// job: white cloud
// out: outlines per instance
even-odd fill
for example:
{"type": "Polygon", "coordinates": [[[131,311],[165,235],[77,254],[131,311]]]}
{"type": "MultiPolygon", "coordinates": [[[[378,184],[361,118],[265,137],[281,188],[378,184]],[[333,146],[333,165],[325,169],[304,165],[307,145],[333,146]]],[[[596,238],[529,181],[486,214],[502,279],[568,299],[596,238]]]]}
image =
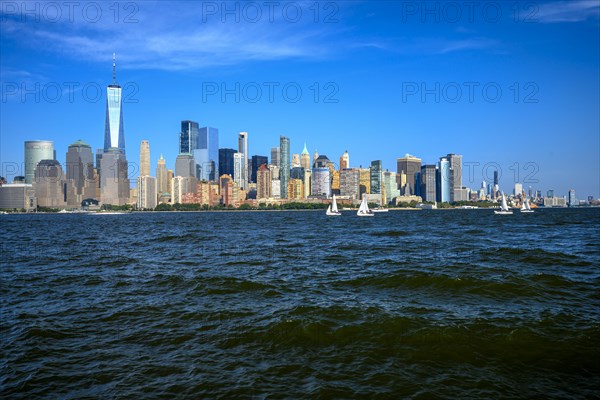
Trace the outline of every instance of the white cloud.
{"type": "Polygon", "coordinates": [[[578,0],[576,1],[558,1],[539,4],[539,11],[532,10],[531,17],[535,20],[545,23],[574,22],[586,21],[589,18],[598,18],[600,14],[600,1],[596,0],[578,0]]]}

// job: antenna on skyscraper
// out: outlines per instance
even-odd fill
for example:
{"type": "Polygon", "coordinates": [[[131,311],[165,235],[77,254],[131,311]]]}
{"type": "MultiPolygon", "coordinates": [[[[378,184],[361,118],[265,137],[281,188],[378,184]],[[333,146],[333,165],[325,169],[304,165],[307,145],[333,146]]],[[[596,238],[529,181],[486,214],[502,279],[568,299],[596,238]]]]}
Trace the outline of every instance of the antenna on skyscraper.
{"type": "Polygon", "coordinates": [[[113,55],[113,84],[116,85],[116,59],[115,61],[116,56],[114,52],[113,55]]]}

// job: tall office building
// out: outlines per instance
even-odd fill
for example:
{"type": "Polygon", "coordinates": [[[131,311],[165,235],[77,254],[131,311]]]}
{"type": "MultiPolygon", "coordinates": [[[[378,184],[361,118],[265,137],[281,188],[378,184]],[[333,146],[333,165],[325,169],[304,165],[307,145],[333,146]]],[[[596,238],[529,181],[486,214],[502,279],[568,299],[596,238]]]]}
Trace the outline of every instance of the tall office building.
{"type": "Polygon", "coordinates": [[[499,184],[499,174],[498,170],[495,170],[493,174],[493,185],[496,186],[499,184]]]}
{"type": "Polygon", "coordinates": [[[227,148],[219,149],[219,171],[220,175],[225,175],[234,176],[234,154],[238,152],[233,149],[227,148]]]}
{"type": "Polygon", "coordinates": [[[312,195],[312,170],[310,169],[304,169],[304,193],[305,197],[307,197],[312,195]]]}
{"type": "Polygon", "coordinates": [[[248,138],[248,132],[240,132],[238,136],[238,152],[241,153],[242,159],[241,163],[242,170],[240,179],[234,178],[240,188],[246,190],[248,186],[249,177],[248,164],[249,157],[248,138]]]}
{"type": "Polygon", "coordinates": [[[421,188],[420,192],[423,201],[432,202],[436,202],[436,177],[437,173],[435,165],[424,165],[421,167],[420,180],[421,188]]]}
{"type": "Polygon", "coordinates": [[[372,194],[382,194],[382,160],[376,160],[371,162],[370,173],[370,188],[372,194]]]}
{"type": "Polygon", "coordinates": [[[347,196],[352,199],[360,199],[360,173],[359,169],[351,169],[347,168],[339,171],[340,177],[340,196],[347,196]]]}
{"type": "Polygon", "coordinates": [[[53,159],[41,160],[37,165],[34,174],[33,188],[35,191],[38,206],[57,208],[61,208],[66,207],[66,202],[65,181],[62,168],[59,162],[53,159]]]}
{"type": "Polygon", "coordinates": [[[576,194],[574,189],[570,189],[568,192],[568,205],[569,207],[573,207],[579,205],[579,203],[576,198],[576,194]]]}
{"type": "Polygon", "coordinates": [[[270,198],[271,196],[271,173],[268,167],[263,163],[259,168],[257,172],[257,199],[270,198]]]}
{"type": "Polygon", "coordinates": [[[307,149],[306,144],[307,143],[304,143],[304,147],[300,157],[301,157],[300,164],[301,162],[301,167],[305,169],[306,170],[310,170],[311,168],[311,164],[310,155],[307,149]]]}
{"type": "Polygon", "coordinates": [[[169,193],[170,188],[168,180],[168,171],[166,167],[166,161],[161,153],[157,166],[156,170],[157,186],[157,196],[159,197],[165,193],[169,193]]]}
{"type": "Polygon", "coordinates": [[[383,172],[383,177],[382,190],[385,197],[385,203],[388,204],[401,194],[397,184],[397,173],[389,171],[383,172]]]}
{"type": "Polygon", "coordinates": [[[281,135],[280,138],[280,186],[281,184],[280,194],[281,198],[287,198],[288,190],[288,185],[290,177],[290,139],[286,137],[281,135]]]}
{"type": "Polygon", "coordinates": [[[137,207],[140,209],[154,209],[157,205],[157,182],[156,178],[146,175],[144,176],[139,176],[137,182],[137,207]]]}
{"type": "Polygon", "coordinates": [[[360,175],[359,184],[360,194],[359,198],[362,198],[362,194],[371,194],[370,177],[370,169],[368,168],[360,168],[359,171],[360,175]]]}
{"type": "Polygon", "coordinates": [[[94,159],[90,145],[80,139],[69,146],[66,155],[67,202],[69,207],[80,207],[83,200],[90,198],[96,198],[96,190],[97,184],[94,173],[94,159]]]}
{"type": "Polygon", "coordinates": [[[312,186],[311,195],[314,196],[324,198],[329,198],[331,193],[331,186],[330,169],[326,167],[314,167],[312,171],[312,186]]]}
{"type": "Polygon", "coordinates": [[[438,168],[437,185],[437,193],[436,197],[437,201],[446,203],[450,202],[451,194],[451,188],[452,180],[449,160],[445,157],[441,157],[439,161],[438,168]]]}
{"type": "Polygon", "coordinates": [[[188,120],[181,121],[181,129],[179,137],[179,154],[193,154],[194,149],[198,147],[199,124],[196,122],[188,120]]]}
{"type": "Polygon", "coordinates": [[[188,177],[195,177],[195,164],[194,159],[192,155],[188,153],[189,154],[179,154],[176,159],[175,166],[175,176],[188,177]]]}
{"type": "Polygon", "coordinates": [[[463,201],[468,200],[466,193],[467,192],[462,190],[462,155],[459,155],[450,153],[446,156],[449,162],[451,180],[450,199],[451,202],[458,201],[463,201]]]}
{"type": "Polygon", "coordinates": [[[242,187],[243,182],[245,178],[244,160],[244,156],[242,152],[237,152],[233,154],[233,167],[234,171],[233,178],[234,182],[236,183],[238,187],[242,187]]]}
{"type": "Polygon", "coordinates": [[[338,171],[339,170],[340,171],[344,169],[350,168],[349,155],[347,149],[340,158],[338,171]]]}
{"type": "Polygon", "coordinates": [[[288,191],[287,198],[290,199],[299,200],[305,198],[304,191],[304,185],[302,180],[299,179],[295,179],[291,178],[288,184],[288,191]]]}
{"type": "Polygon", "coordinates": [[[203,127],[199,129],[198,134],[197,146],[193,149],[193,153],[196,164],[196,176],[198,180],[211,181],[217,182],[219,175],[219,158],[218,135],[218,129],[210,127],[203,127]]]}
{"type": "Polygon", "coordinates": [[[24,145],[25,179],[25,184],[32,184],[37,164],[42,160],[52,160],[56,159],[52,141],[38,140],[32,141],[25,141],[24,145]]]}
{"type": "Polygon", "coordinates": [[[150,146],[148,140],[142,140],[140,144],[140,167],[139,176],[150,176],[150,146]]]}
{"type": "Polygon", "coordinates": [[[416,175],[420,173],[421,169],[421,159],[408,154],[403,157],[397,159],[397,172],[396,177],[397,181],[397,185],[401,188],[404,195],[417,195],[419,191],[418,187],[420,183],[417,179],[416,175]],[[406,177],[406,185],[401,186],[402,182],[400,180],[403,173],[406,177]]]}
{"type": "Polygon", "coordinates": [[[117,84],[116,77],[116,66],[115,55],[113,52],[113,83],[107,86],[106,115],[105,122],[104,148],[104,152],[108,152],[110,149],[117,148],[121,153],[125,155],[125,148],[122,101],[122,90],[121,86],[117,84]]]}
{"type": "Polygon", "coordinates": [[[266,156],[254,155],[251,159],[251,177],[250,181],[254,183],[257,183],[257,172],[259,169],[261,165],[268,165],[268,157],[266,156]]]}
{"type": "Polygon", "coordinates": [[[101,179],[101,200],[103,204],[121,205],[128,204],[130,192],[130,183],[128,177],[128,164],[125,155],[119,148],[111,148],[103,153],[101,160],[101,168],[102,172],[101,179]]]}
{"type": "Polygon", "coordinates": [[[271,148],[271,165],[273,165],[279,167],[280,165],[280,148],[278,147],[275,147],[271,148]]]}

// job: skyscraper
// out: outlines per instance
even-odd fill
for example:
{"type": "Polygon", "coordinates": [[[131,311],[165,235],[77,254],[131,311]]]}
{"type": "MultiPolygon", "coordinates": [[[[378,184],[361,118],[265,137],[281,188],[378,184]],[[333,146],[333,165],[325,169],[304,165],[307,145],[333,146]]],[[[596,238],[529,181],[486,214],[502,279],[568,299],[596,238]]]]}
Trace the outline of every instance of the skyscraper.
{"type": "Polygon", "coordinates": [[[238,187],[241,187],[243,182],[245,178],[244,157],[243,153],[239,152],[233,153],[233,167],[234,171],[233,178],[234,182],[236,183],[238,187]]]}
{"type": "Polygon", "coordinates": [[[271,173],[268,167],[264,164],[259,167],[257,174],[257,199],[270,198],[271,196],[271,173]]]}
{"type": "Polygon", "coordinates": [[[117,148],[111,148],[103,153],[101,160],[101,168],[102,172],[101,179],[101,200],[103,204],[120,205],[124,205],[129,201],[130,189],[130,183],[128,177],[128,164],[125,155],[117,148]]]}
{"type": "Polygon", "coordinates": [[[105,152],[112,148],[116,148],[123,154],[125,154],[124,128],[123,121],[122,96],[122,91],[121,86],[118,85],[116,79],[116,66],[115,55],[113,52],[113,83],[107,86],[106,117],[105,122],[104,151],[105,152]]]}
{"type": "Polygon", "coordinates": [[[198,134],[197,147],[193,150],[194,158],[196,163],[197,179],[208,181],[217,181],[219,176],[219,159],[218,136],[218,129],[210,127],[203,127],[199,129],[198,134]]]}
{"type": "Polygon", "coordinates": [[[251,177],[250,181],[254,183],[258,183],[257,178],[257,172],[259,169],[261,165],[268,165],[268,157],[266,156],[254,155],[251,159],[251,177]]]}
{"type": "Polygon", "coordinates": [[[293,168],[301,168],[300,155],[296,153],[292,155],[292,159],[291,166],[293,168]]]}
{"type": "Polygon", "coordinates": [[[154,209],[157,205],[157,203],[156,178],[146,175],[144,176],[139,176],[137,182],[138,195],[137,200],[137,207],[140,209],[154,209]]]}
{"type": "Polygon", "coordinates": [[[219,149],[219,171],[220,175],[230,175],[232,178],[234,175],[234,154],[238,152],[233,149],[227,148],[219,149]]]}
{"type": "Polygon", "coordinates": [[[350,168],[349,164],[349,155],[347,149],[340,158],[339,164],[339,168],[338,168],[340,171],[344,169],[350,168]]]}
{"type": "Polygon", "coordinates": [[[437,174],[435,165],[423,165],[421,168],[420,178],[421,180],[421,189],[420,191],[423,201],[430,202],[436,202],[436,176],[437,174]]]}
{"type": "Polygon", "coordinates": [[[139,176],[150,176],[150,148],[148,140],[142,140],[140,144],[140,167],[139,176]]]}
{"type": "Polygon", "coordinates": [[[94,160],[90,145],[80,139],[69,146],[66,155],[66,165],[67,193],[67,202],[69,207],[77,207],[81,206],[81,202],[86,199],[96,197],[96,189],[97,183],[94,176],[94,160]]]}
{"type": "Polygon", "coordinates": [[[179,140],[179,154],[193,154],[193,150],[197,148],[198,139],[199,131],[199,124],[196,122],[188,120],[181,121],[181,128],[179,140]]]}
{"type": "Polygon", "coordinates": [[[189,154],[179,154],[176,159],[175,166],[175,176],[188,177],[195,177],[195,163],[192,155],[188,153],[189,154]]]}
{"type": "Polygon", "coordinates": [[[450,167],[450,163],[446,157],[440,157],[439,164],[437,180],[437,193],[436,197],[437,201],[444,202],[450,202],[451,194],[451,188],[452,180],[450,167]]]}
{"type": "Polygon", "coordinates": [[[35,171],[38,163],[42,160],[52,160],[56,159],[52,141],[38,140],[32,141],[25,141],[24,146],[25,176],[25,183],[30,184],[33,182],[35,171]]]}
{"type": "Polygon", "coordinates": [[[450,199],[451,202],[468,200],[466,193],[462,189],[462,155],[459,155],[450,153],[446,156],[449,162],[451,180],[450,199]]]}
{"type": "Polygon", "coordinates": [[[340,196],[347,196],[352,199],[356,199],[360,198],[360,173],[359,169],[351,169],[347,168],[339,171],[340,177],[340,196]]]}
{"type": "Polygon", "coordinates": [[[370,186],[372,194],[382,194],[382,160],[376,160],[371,162],[370,175],[370,186]]]}
{"type": "Polygon", "coordinates": [[[278,147],[274,147],[272,148],[271,149],[271,165],[272,165],[279,167],[280,165],[280,161],[279,163],[280,157],[280,148],[278,147]]]}
{"type": "Polygon", "coordinates": [[[47,160],[42,160],[37,164],[34,175],[33,187],[37,198],[37,202],[39,206],[55,208],[62,208],[66,206],[65,178],[59,162],[53,159],[47,160]]]}
{"type": "Polygon", "coordinates": [[[579,205],[579,203],[576,198],[576,194],[574,189],[570,189],[568,192],[568,205],[569,207],[573,207],[579,205]]]}
{"type": "Polygon", "coordinates": [[[170,188],[168,184],[168,171],[166,167],[166,161],[161,153],[157,166],[156,170],[157,186],[157,196],[161,196],[163,194],[169,192],[170,188]]]}
{"type": "Polygon", "coordinates": [[[330,169],[326,167],[314,167],[312,171],[312,186],[311,195],[314,196],[324,198],[329,198],[331,193],[331,186],[330,169]]]}
{"type": "Polygon", "coordinates": [[[235,180],[241,189],[247,189],[248,185],[249,178],[248,163],[249,156],[248,141],[248,132],[240,132],[238,136],[238,152],[241,153],[242,158],[241,165],[242,169],[240,179],[239,181],[236,177],[235,180]]]}
{"type": "Polygon", "coordinates": [[[310,170],[311,168],[310,154],[309,153],[306,146],[306,143],[304,143],[304,147],[302,152],[301,155],[301,167],[305,169],[306,170],[310,170]]]}
{"type": "Polygon", "coordinates": [[[420,184],[415,175],[420,173],[421,169],[421,159],[413,156],[407,153],[404,157],[397,159],[397,173],[396,177],[398,187],[401,184],[400,179],[401,175],[404,174],[406,175],[406,183],[404,187],[401,187],[404,195],[414,195],[418,194],[419,190],[417,186],[420,184]]]}
{"type": "Polygon", "coordinates": [[[290,175],[290,139],[282,135],[280,137],[280,186],[281,184],[280,194],[281,198],[287,198],[288,190],[288,186],[290,175]]]}

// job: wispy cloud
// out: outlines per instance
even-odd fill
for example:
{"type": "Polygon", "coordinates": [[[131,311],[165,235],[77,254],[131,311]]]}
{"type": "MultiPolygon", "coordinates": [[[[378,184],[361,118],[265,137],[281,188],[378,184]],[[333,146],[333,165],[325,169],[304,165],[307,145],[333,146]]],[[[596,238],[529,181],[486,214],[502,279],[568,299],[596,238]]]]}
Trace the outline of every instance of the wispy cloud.
{"type": "Polygon", "coordinates": [[[539,10],[532,15],[532,17],[540,22],[545,23],[574,22],[584,21],[590,18],[594,18],[598,19],[600,15],[600,1],[596,0],[578,0],[574,1],[556,1],[539,4],[539,10]]]}

